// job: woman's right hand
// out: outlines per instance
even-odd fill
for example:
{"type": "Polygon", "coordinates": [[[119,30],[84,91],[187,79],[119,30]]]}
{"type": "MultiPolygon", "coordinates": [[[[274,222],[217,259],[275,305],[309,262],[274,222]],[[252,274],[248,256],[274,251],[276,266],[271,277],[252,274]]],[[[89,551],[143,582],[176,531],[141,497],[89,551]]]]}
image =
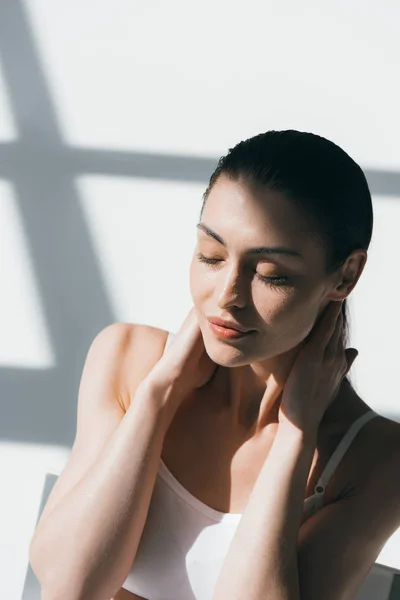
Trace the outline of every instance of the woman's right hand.
{"type": "Polygon", "coordinates": [[[165,391],[167,398],[177,406],[194,390],[203,386],[211,379],[218,365],[212,361],[206,352],[194,306],[188,314],[176,335],[160,359],[143,382],[155,387],[159,391],[165,391]]]}

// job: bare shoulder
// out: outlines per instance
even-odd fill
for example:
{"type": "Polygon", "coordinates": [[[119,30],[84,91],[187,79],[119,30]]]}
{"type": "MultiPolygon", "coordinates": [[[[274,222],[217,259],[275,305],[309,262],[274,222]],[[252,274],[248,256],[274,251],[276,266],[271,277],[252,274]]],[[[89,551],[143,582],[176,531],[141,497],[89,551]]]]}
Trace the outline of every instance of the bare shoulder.
{"type": "Polygon", "coordinates": [[[365,428],[364,445],[364,451],[368,452],[369,456],[376,456],[378,459],[399,456],[400,452],[400,423],[384,416],[378,413],[378,416],[371,420],[369,424],[369,429],[365,428]]]}
{"type": "Polygon", "coordinates": [[[400,499],[400,479],[398,475],[400,468],[400,423],[379,414],[379,415],[366,424],[357,435],[358,439],[354,449],[352,464],[352,490],[365,491],[375,488],[378,494],[386,493],[391,493],[400,499]]]}
{"type": "MultiPolygon", "coordinates": [[[[380,465],[383,471],[389,477],[400,470],[400,423],[380,415],[380,416],[376,418],[376,430],[371,432],[371,436],[374,435],[376,440],[377,445],[381,452],[381,458],[380,465]]],[[[397,475],[394,479],[398,487],[400,494],[400,479],[397,475]]]]}
{"type": "Polygon", "coordinates": [[[120,337],[120,349],[118,371],[118,378],[120,397],[123,403],[123,407],[126,412],[139,384],[142,382],[162,356],[164,351],[168,336],[168,331],[152,326],[144,324],[132,323],[124,322],[126,323],[114,323],[110,327],[114,329],[116,335],[120,337]]]}
{"type": "Polygon", "coordinates": [[[161,356],[168,336],[168,332],[150,326],[117,322],[104,327],[95,337],[90,345],[84,365],[80,382],[78,395],[76,436],[70,456],[63,471],[57,480],[42,512],[38,527],[61,500],[86,474],[120,424],[137,387],[161,356]]]}
{"type": "MultiPolygon", "coordinates": [[[[400,465],[400,430],[399,423],[379,415],[366,423],[359,431],[347,454],[351,456],[351,470],[347,469],[347,475],[351,475],[347,491],[338,498],[323,507],[302,524],[299,534],[298,559],[301,597],[331,600],[338,598],[353,598],[387,542],[400,526],[400,486],[398,474],[400,465]]],[[[360,403],[359,408],[365,413],[370,408],[360,403]]]]}
{"type": "Polygon", "coordinates": [[[347,496],[353,496],[354,504],[367,521],[369,517],[373,521],[377,539],[380,540],[381,547],[400,526],[400,424],[392,419],[380,415],[366,424],[365,431],[361,430],[361,434],[358,458],[358,469],[354,468],[353,473],[354,487],[347,496]]]}

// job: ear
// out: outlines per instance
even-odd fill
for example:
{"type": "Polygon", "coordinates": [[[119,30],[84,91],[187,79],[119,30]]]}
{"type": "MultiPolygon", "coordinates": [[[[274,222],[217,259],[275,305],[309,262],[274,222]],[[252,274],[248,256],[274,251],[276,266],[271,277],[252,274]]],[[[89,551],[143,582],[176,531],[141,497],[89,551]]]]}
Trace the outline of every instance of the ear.
{"type": "Polygon", "coordinates": [[[336,294],[341,295],[342,299],[347,298],[356,285],[363,271],[367,261],[367,251],[363,249],[357,249],[350,253],[344,264],[340,269],[340,280],[336,288],[336,294]]]}

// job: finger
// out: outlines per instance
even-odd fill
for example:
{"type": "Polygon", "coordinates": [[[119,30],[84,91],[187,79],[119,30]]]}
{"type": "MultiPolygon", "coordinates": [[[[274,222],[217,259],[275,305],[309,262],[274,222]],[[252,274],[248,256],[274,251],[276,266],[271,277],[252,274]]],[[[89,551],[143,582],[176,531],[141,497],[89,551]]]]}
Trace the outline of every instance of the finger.
{"type": "Polygon", "coordinates": [[[326,346],[325,354],[330,356],[332,355],[336,356],[342,349],[343,351],[343,345],[340,343],[343,342],[343,335],[342,337],[343,329],[343,316],[341,312],[337,318],[333,332],[326,346]]]}
{"type": "Polygon", "coordinates": [[[342,308],[342,302],[331,302],[331,304],[327,306],[320,320],[315,327],[311,343],[315,350],[320,349],[324,352],[335,329],[337,320],[342,308]]]}
{"type": "Polygon", "coordinates": [[[347,368],[344,376],[346,376],[350,370],[354,362],[358,355],[359,354],[357,349],[353,348],[350,348],[345,350],[346,359],[347,363],[347,368]]]}

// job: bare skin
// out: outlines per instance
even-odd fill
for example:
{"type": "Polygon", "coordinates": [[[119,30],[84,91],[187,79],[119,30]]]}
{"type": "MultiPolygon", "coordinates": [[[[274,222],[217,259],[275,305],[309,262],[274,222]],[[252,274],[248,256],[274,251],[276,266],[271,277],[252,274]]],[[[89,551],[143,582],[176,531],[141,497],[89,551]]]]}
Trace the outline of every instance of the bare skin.
{"type": "MultiPolygon", "coordinates": [[[[207,505],[221,512],[242,513],[263,463],[267,456],[275,435],[277,424],[273,423],[260,435],[252,436],[243,427],[232,429],[227,411],[214,409],[221,400],[221,387],[227,374],[222,372],[208,385],[194,393],[178,410],[166,434],[161,457],[167,467],[180,483],[194,496],[207,505]]],[[[366,477],[386,464],[388,440],[400,440],[400,425],[384,417],[378,417],[365,425],[357,435],[328,484],[323,503],[328,504],[353,491],[366,477]]],[[[345,383],[332,406],[329,415],[321,425],[316,449],[307,485],[305,498],[313,494],[314,488],[329,459],[343,436],[355,420],[371,408],[345,383]]],[[[122,588],[114,598],[118,600],[147,600],[122,588]]]]}
{"type": "MultiPolygon", "coordinates": [[[[163,444],[162,459],[175,478],[193,495],[207,505],[221,512],[242,513],[262,466],[270,450],[278,425],[279,396],[265,394],[269,382],[285,382],[300,346],[329,302],[345,299],[354,288],[364,268],[367,258],[365,250],[354,251],[339,270],[328,278],[324,273],[324,252],[306,232],[306,227],[300,216],[281,194],[260,192],[243,183],[221,178],[211,192],[200,222],[223,239],[223,244],[201,229],[190,269],[191,291],[200,329],[208,355],[219,366],[212,379],[204,386],[190,394],[179,407],[167,431],[163,444]],[[254,335],[236,342],[217,339],[210,328],[206,317],[230,318],[255,331],[254,335]],[[248,254],[250,248],[269,245],[289,247],[302,253],[302,259],[282,255],[248,254]],[[288,276],[288,282],[280,287],[266,282],[262,278],[288,276]],[[212,260],[214,264],[206,264],[198,259],[198,253],[212,260]]],[[[378,417],[364,426],[341,461],[325,492],[325,505],[349,494],[377,469],[385,468],[389,440],[400,440],[400,425],[383,417],[378,417]]],[[[319,428],[317,445],[307,484],[306,497],[310,496],[327,462],[345,433],[354,421],[371,408],[344,381],[336,398],[326,412],[319,428]]],[[[114,600],[147,600],[122,589],[114,600]]]]}

